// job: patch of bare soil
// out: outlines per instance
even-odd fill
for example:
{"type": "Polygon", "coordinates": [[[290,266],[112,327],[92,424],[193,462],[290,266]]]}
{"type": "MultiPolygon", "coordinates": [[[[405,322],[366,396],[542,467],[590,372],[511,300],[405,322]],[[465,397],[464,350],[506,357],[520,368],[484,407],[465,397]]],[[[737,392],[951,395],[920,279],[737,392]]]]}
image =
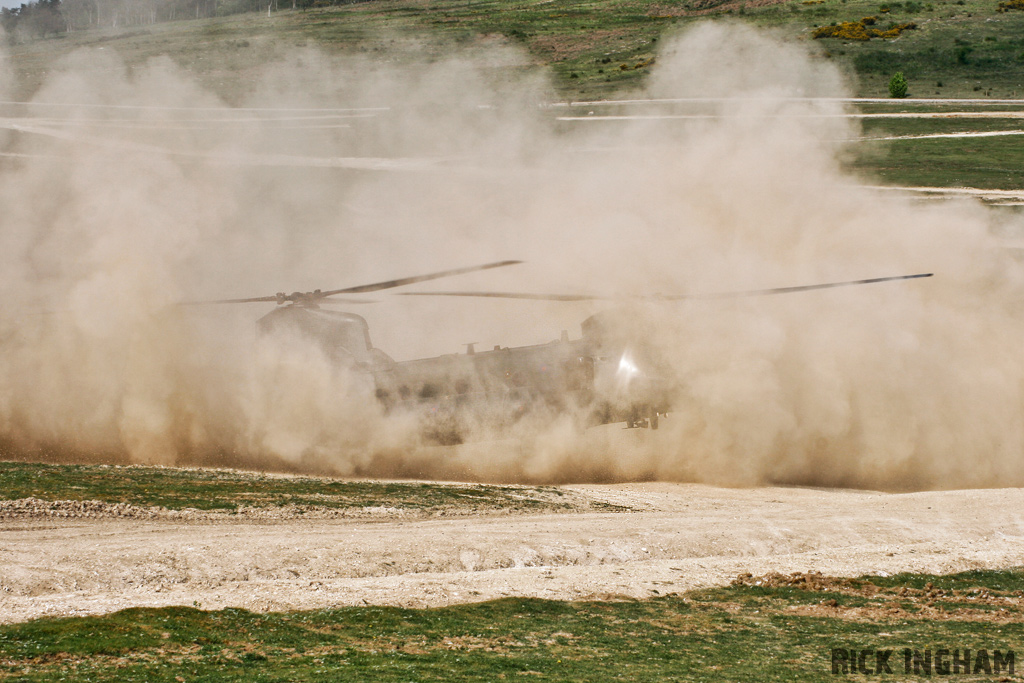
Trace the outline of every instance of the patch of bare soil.
{"type": "MultiPolygon", "coordinates": [[[[768,488],[722,489],[705,486],[658,483],[565,487],[588,501],[628,507],[635,512],[578,511],[538,514],[432,517],[375,514],[330,517],[274,511],[276,518],[156,514],[118,509],[71,515],[23,514],[0,516],[0,621],[11,622],[46,616],[104,613],[132,606],[197,605],[212,609],[232,606],[261,611],[375,604],[421,607],[521,596],[558,599],[637,598],[727,584],[741,574],[790,576],[799,572],[841,577],[909,571],[937,573],[1024,565],[1024,489],[1014,489],[887,494],[861,491],[768,488]]],[[[822,590],[847,589],[842,580],[811,577],[798,580],[822,590]]]]}
{"type": "Polygon", "coordinates": [[[887,191],[906,192],[916,193],[927,198],[943,199],[965,197],[975,198],[990,204],[1017,205],[1024,203],[1024,190],[1003,190],[961,187],[953,188],[931,187],[876,186],[875,186],[871,189],[887,191]]]}
{"type": "Polygon", "coordinates": [[[531,51],[542,54],[553,61],[562,61],[575,58],[584,53],[593,50],[596,45],[610,44],[613,40],[628,36],[628,32],[621,29],[613,29],[574,34],[565,34],[561,33],[536,35],[531,38],[529,43],[531,51]]]}
{"type": "Polygon", "coordinates": [[[813,591],[866,592],[871,595],[879,589],[873,584],[846,578],[827,576],[823,575],[819,572],[794,572],[788,575],[773,572],[757,578],[747,572],[738,576],[730,585],[735,586],[754,586],[770,588],[791,587],[813,591]]]}
{"type": "MultiPolygon", "coordinates": [[[[527,504],[517,508],[515,500],[502,501],[504,507],[479,509],[473,507],[471,502],[462,501],[446,505],[440,504],[421,509],[396,506],[333,507],[289,504],[272,507],[241,505],[232,509],[211,510],[187,509],[170,509],[159,506],[141,506],[125,503],[112,503],[95,500],[63,500],[51,501],[31,497],[16,500],[0,501],[0,520],[44,518],[71,519],[122,519],[228,523],[233,522],[341,519],[425,519],[429,518],[513,514],[521,514],[531,509],[527,504]]],[[[572,492],[556,496],[544,490],[529,490],[529,495],[522,498],[525,504],[540,501],[555,503],[575,513],[594,510],[594,501],[584,495],[572,492]]]]}
{"type": "Polygon", "coordinates": [[[794,572],[787,575],[774,572],[759,577],[744,573],[731,582],[731,586],[754,586],[772,588],[793,587],[809,591],[835,593],[840,599],[832,598],[822,599],[819,604],[790,605],[781,610],[788,614],[837,618],[868,622],[899,621],[910,619],[924,619],[932,621],[979,621],[997,624],[1024,623],[1024,613],[1021,609],[1024,590],[996,595],[984,587],[961,590],[945,590],[928,583],[921,590],[906,586],[881,587],[866,580],[827,576],[817,572],[794,572]],[[867,604],[842,604],[841,595],[870,599],[867,604]]]}
{"type": "Polygon", "coordinates": [[[782,3],[786,0],[700,0],[692,4],[692,9],[686,7],[674,5],[654,5],[647,11],[648,15],[658,17],[695,16],[700,16],[712,14],[722,14],[731,11],[741,11],[748,8],[760,8],[782,3]]]}

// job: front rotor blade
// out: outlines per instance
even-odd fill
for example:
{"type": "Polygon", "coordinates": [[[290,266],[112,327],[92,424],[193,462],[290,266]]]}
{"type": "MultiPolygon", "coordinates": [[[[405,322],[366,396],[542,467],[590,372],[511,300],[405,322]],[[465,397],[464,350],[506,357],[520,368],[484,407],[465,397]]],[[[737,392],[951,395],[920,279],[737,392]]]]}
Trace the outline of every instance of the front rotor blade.
{"type": "Polygon", "coordinates": [[[436,279],[472,272],[518,264],[523,262],[518,260],[507,260],[503,261],[468,267],[437,272],[429,274],[391,280],[377,283],[321,292],[320,297],[332,296],[337,294],[373,292],[436,279]]]}
{"type": "Polygon", "coordinates": [[[265,297],[234,299],[213,300],[203,301],[193,301],[179,302],[175,305],[185,306],[196,305],[221,304],[250,303],[263,302],[277,302],[279,297],[273,296],[267,296],[265,297]]]}
{"type": "Polygon", "coordinates": [[[718,299],[763,296],[878,283],[932,277],[933,273],[918,274],[886,277],[859,280],[743,291],[700,294],[635,296],[616,297],[601,295],[577,294],[560,294],[466,291],[430,292],[403,292],[398,294],[405,296],[442,296],[465,297],[500,298],[509,299],[570,302],[581,301],[628,299],[639,300],[672,301],[694,299],[718,299]]]}
{"type": "Polygon", "coordinates": [[[317,300],[314,304],[318,306],[323,305],[358,305],[378,303],[378,300],[366,299],[338,298],[340,299],[331,299],[317,300]]]}
{"type": "MultiPolygon", "coordinates": [[[[180,302],[176,305],[196,305],[271,302],[280,304],[287,303],[299,303],[305,305],[316,303],[329,303],[324,298],[339,294],[363,293],[382,290],[445,277],[523,263],[519,260],[506,260],[486,264],[432,273],[423,275],[340,289],[325,291],[282,293],[272,296],[247,298],[180,302]]],[[[339,303],[370,303],[369,301],[355,300],[346,300],[339,303]]]]}
{"type": "Polygon", "coordinates": [[[448,291],[444,292],[402,292],[397,294],[403,296],[441,296],[464,297],[501,298],[511,299],[572,302],[572,301],[607,300],[615,297],[597,295],[543,294],[500,292],[471,291],[448,291]]]}

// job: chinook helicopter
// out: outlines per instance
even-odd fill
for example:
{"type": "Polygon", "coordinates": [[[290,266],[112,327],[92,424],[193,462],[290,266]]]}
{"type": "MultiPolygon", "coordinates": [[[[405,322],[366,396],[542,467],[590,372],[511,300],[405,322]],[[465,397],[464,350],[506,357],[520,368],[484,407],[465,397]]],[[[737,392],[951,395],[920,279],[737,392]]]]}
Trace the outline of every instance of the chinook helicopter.
{"type": "MultiPolygon", "coordinates": [[[[519,260],[507,260],[345,288],[247,298],[182,302],[186,305],[272,303],[277,307],[256,322],[260,336],[281,335],[310,341],[331,361],[372,376],[376,397],[387,412],[416,411],[424,418],[424,434],[442,444],[461,443],[472,427],[504,428],[531,414],[573,415],[580,427],[624,422],[627,428],[658,428],[660,419],[671,410],[671,389],[665,364],[655,350],[634,332],[635,314],[628,308],[614,307],[586,318],[581,325],[582,337],[572,340],[564,330],[558,340],[543,344],[477,351],[474,344],[467,344],[466,352],[398,362],[372,344],[367,321],[357,314],[323,309],[324,305],[368,303],[334,296],[376,292],[457,275],[520,264],[519,260]]],[[[931,272],[860,280],[708,294],[643,296],[642,301],[673,301],[764,296],[931,277],[931,272]]],[[[400,293],[407,296],[464,297],[573,302],[605,300],[609,297],[581,294],[548,294],[482,291],[418,291],[400,293]]]]}

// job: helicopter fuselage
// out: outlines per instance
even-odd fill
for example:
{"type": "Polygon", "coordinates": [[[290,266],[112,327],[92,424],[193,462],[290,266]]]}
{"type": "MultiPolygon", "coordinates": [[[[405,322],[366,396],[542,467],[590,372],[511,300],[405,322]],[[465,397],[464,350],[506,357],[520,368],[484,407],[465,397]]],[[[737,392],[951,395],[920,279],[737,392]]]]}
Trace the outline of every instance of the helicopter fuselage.
{"type": "Polygon", "coordinates": [[[491,430],[507,428],[527,415],[570,415],[582,426],[626,421],[627,425],[657,427],[658,417],[669,410],[662,381],[639,368],[624,344],[613,344],[604,338],[602,322],[598,315],[583,322],[584,337],[571,341],[564,332],[561,339],[544,344],[477,351],[469,344],[466,352],[398,362],[372,345],[367,321],[359,315],[304,305],[279,307],[259,320],[258,331],[265,336],[285,333],[291,338],[314,344],[331,362],[349,365],[354,371],[372,374],[377,397],[386,411],[417,411],[435,422],[428,431],[446,433],[445,440],[460,441],[462,432],[481,427],[491,430]]]}

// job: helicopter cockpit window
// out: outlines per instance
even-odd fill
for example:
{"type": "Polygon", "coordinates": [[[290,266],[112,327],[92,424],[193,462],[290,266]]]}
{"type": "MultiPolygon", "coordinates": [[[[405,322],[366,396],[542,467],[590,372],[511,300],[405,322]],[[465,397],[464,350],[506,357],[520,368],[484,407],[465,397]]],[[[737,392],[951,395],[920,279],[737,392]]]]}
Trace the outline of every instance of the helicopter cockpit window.
{"type": "Polygon", "coordinates": [[[261,332],[275,334],[284,333],[315,345],[332,361],[366,363],[371,362],[366,323],[360,317],[333,315],[302,309],[280,309],[262,319],[260,325],[261,332]]]}
{"type": "Polygon", "coordinates": [[[341,360],[347,357],[351,357],[360,362],[367,362],[369,359],[362,328],[355,324],[337,324],[327,326],[327,330],[318,338],[322,346],[332,360],[341,360]]]}

